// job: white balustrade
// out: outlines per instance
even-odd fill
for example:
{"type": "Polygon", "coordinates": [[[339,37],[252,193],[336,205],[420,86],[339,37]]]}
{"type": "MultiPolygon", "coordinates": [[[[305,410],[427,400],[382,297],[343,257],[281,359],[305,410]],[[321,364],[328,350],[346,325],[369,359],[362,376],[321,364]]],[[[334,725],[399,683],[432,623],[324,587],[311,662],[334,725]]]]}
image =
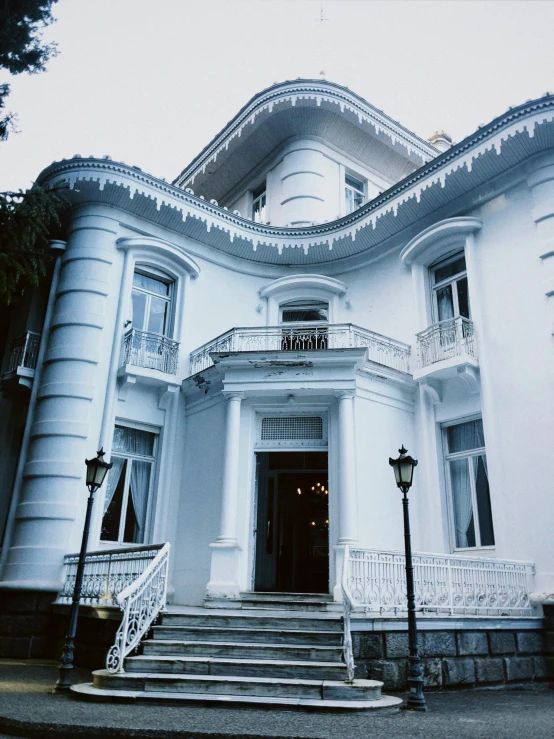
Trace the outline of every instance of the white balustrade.
{"type": "Polygon", "coordinates": [[[40,342],[41,335],[30,331],[25,334],[15,339],[12,344],[8,365],[7,372],[15,372],[19,366],[29,369],[35,369],[36,365],[40,342]]]}
{"type": "Polygon", "coordinates": [[[133,329],[125,334],[123,344],[123,364],[157,370],[169,374],[176,375],[178,368],[178,353],[179,343],[161,335],[137,329],[133,329]]]}
{"type": "MultiPolygon", "coordinates": [[[[459,616],[470,615],[509,618],[530,617],[536,615],[530,600],[531,578],[534,573],[534,565],[529,563],[451,555],[416,553],[413,557],[416,608],[420,613],[425,612],[443,616],[459,616]]],[[[407,611],[405,557],[402,552],[350,548],[344,562],[343,577],[343,588],[352,607],[370,613],[404,616],[407,611]]]]}
{"type": "Polygon", "coordinates": [[[170,544],[166,542],[141,575],[116,596],[117,603],[123,612],[123,617],[115,638],[115,642],[108,651],[106,662],[106,667],[109,672],[115,673],[123,670],[124,659],[128,654],[139,646],[141,640],[166,605],[169,562],[170,544]]]}
{"type": "Polygon", "coordinates": [[[476,358],[477,354],[473,322],[466,318],[459,316],[432,325],[424,331],[417,334],[418,360],[419,368],[421,369],[437,362],[464,355],[476,358]]]}
{"type": "MultiPolygon", "coordinates": [[[[80,604],[93,606],[118,607],[117,596],[141,576],[157,556],[164,545],[161,544],[124,549],[104,550],[88,552],[86,556],[80,604]]],[[[79,554],[69,554],[64,557],[64,582],[63,587],[56,599],[56,604],[71,604],[74,590],[79,554]]]]}
{"type": "Polygon", "coordinates": [[[210,354],[217,353],[259,351],[308,351],[350,348],[368,348],[368,360],[406,373],[410,372],[410,346],[368,330],[351,324],[320,325],[255,327],[234,328],[193,351],[190,356],[190,374],[193,375],[204,370],[213,365],[210,354]]]}

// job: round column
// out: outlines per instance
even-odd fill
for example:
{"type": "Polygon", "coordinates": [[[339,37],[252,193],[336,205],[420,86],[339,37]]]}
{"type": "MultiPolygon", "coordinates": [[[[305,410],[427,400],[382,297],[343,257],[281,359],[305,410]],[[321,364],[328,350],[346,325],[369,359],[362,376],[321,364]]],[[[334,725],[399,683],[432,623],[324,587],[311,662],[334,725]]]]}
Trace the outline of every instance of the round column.
{"type": "Polygon", "coordinates": [[[547,298],[552,335],[554,332],[554,155],[550,154],[533,162],[529,165],[528,183],[532,192],[534,204],[533,215],[540,241],[539,256],[542,262],[544,275],[543,283],[544,293],[547,298]]]}
{"type": "Polygon", "coordinates": [[[358,542],[356,471],[354,421],[353,405],[354,395],[353,391],[338,392],[339,416],[339,458],[338,462],[339,468],[339,545],[354,544],[358,542]]]}
{"type": "Polygon", "coordinates": [[[76,543],[75,520],[84,511],[87,495],[84,485],[85,457],[95,451],[99,431],[90,424],[100,415],[92,404],[100,382],[98,366],[106,351],[102,336],[105,320],[111,267],[114,260],[116,225],[113,220],[84,209],[72,220],[66,251],[62,258],[61,270],[45,352],[26,462],[23,470],[21,492],[15,515],[14,531],[3,574],[3,588],[54,591],[60,587],[63,557],[76,543]]]}
{"type": "Polygon", "coordinates": [[[238,495],[239,451],[240,416],[243,393],[235,392],[227,395],[227,407],[223,481],[222,488],[220,533],[217,538],[217,542],[235,545],[237,541],[236,532],[236,515],[238,495]]]}

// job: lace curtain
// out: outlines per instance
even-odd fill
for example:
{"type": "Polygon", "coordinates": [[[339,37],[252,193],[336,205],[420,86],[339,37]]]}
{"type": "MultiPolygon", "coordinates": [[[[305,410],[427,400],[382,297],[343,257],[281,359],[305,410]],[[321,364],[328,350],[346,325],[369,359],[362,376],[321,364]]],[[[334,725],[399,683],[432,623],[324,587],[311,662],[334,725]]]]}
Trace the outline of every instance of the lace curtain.
{"type": "Polygon", "coordinates": [[[148,495],[149,490],[151,463],[134,460],[132,460],[131,475],[130,492],[135,513],[136,521],[136,528],[133,539],[133,543],[143,543],[148,495]]]}

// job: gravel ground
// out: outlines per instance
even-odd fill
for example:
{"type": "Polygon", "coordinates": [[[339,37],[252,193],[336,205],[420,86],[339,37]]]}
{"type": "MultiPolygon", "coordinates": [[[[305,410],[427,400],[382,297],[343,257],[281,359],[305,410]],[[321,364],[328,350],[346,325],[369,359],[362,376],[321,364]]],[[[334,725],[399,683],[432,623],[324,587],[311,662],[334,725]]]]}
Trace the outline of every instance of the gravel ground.
{"type": "MultiPolygon", "coordinates": [[[[103,739],[130,737],[134,739],[208,739],[346,739],[554,739],[554,692],[545,685],[507,690],[472,690],[427,694],[429,710],[426,714],[403,711],[388,714],[354,713],[318,713],[295,710],[267,710],[213,706],[150,704],[125,704],[85,702],[52,692],[57,676],[57,667],[53,662],[0,660],[0,733],[0,739],[48,737],[103,739]]],[[[74,669],[74,682],[89,682],[91,678],[88,670],[74,669]]]]}

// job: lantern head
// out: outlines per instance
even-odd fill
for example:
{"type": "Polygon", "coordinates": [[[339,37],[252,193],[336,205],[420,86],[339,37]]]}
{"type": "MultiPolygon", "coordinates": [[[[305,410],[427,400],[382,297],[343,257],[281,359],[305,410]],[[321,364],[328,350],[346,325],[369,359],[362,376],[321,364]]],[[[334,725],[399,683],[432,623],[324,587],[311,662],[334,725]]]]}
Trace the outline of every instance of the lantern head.
{"type": "Polygon", "coordinates": [[[97,457],[90,460],[85,460],[87,468],[86,479],[86,485],[90,492],[93,493],[101,487],[108,471],[112,467],[112,463],[106,463],[103,458],[105,454],[103,448],[97,452],[97,457]]]}
{"type": "Polygon", "coordinates": [[[419,462],[407,454],[407,448],[406,450],[403,445],[399,450],[400,456],[396,459],[389,458],[389,464],[393,467],[396,481],[397,487],[401,489],[403,493],[407,493],[412,484],[413,478],[413,470],[418,463],[419,462]]]}

